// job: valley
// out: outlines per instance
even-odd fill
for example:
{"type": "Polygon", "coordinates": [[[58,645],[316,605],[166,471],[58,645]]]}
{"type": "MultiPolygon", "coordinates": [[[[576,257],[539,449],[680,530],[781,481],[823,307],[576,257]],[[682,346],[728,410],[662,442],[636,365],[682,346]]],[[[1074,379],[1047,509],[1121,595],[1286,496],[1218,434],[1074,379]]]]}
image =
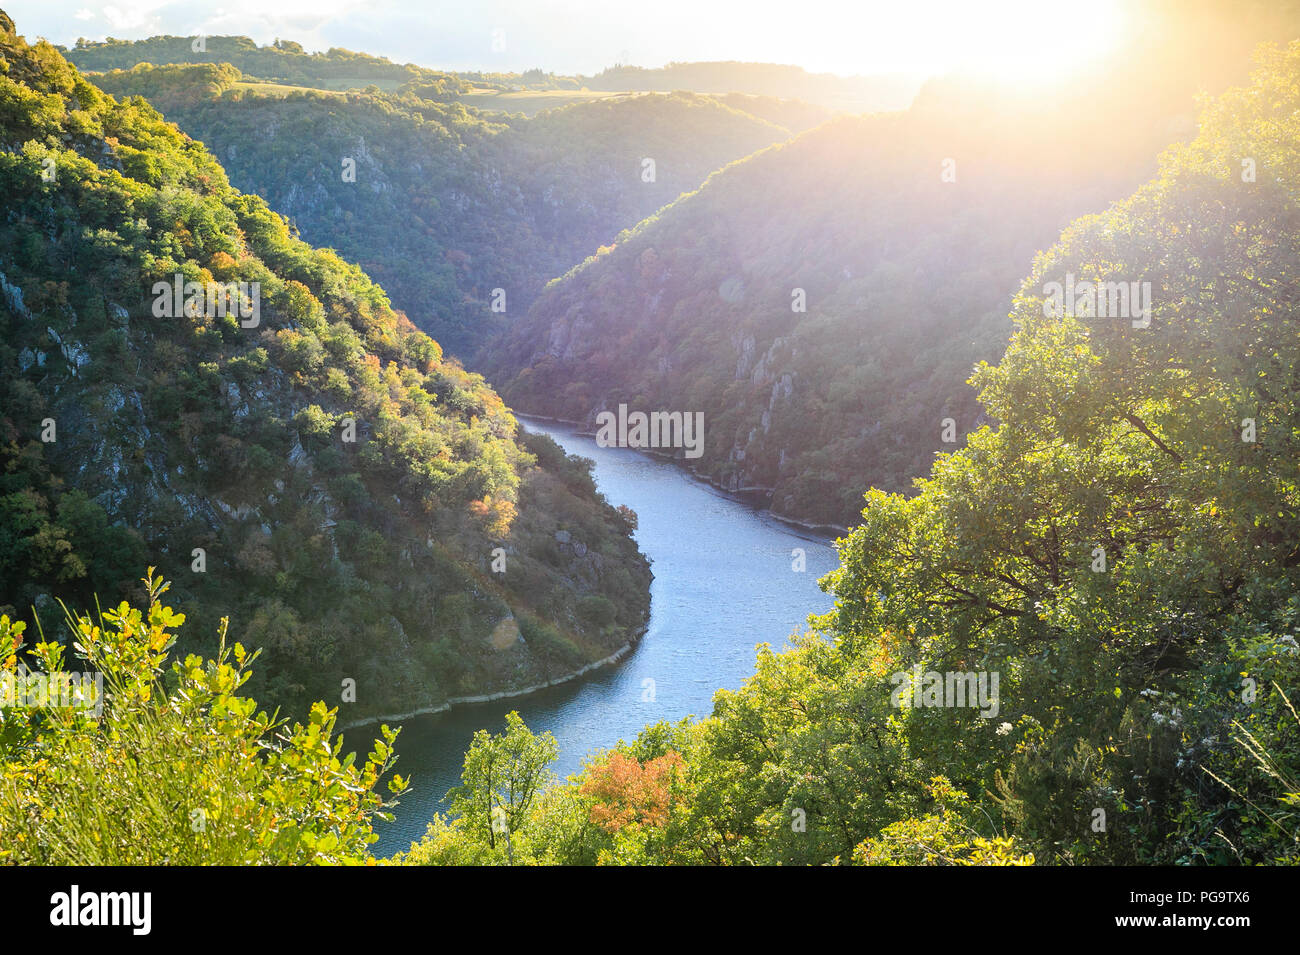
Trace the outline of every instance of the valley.
{"type": "Polygon", "coordinates": [[[745,31],[671,35],[607,4],[592,30],[629,29],[663,60],[593,59],[535,17],[485,29],[470,10],[320,9],[295,39],[268,36],[270,13],[195,13],[203,32],[147,35],[155,22],[188,29],[174,9],[148,9],[121,40],[105,32],[122,11],[75,10],[90,40],[30,4],[19,19],[59,28],[55,45],[0,12],[0,686],[23,687],[0,702],[0,864],[28,866],[1034,866],[1071,874],[1122,867],[1255,867],[1300,865],[1300,348],[1300,7],[1290,3],[1140,0],[983,8],[946,0],[929,7],[747,16],[745,31]],[[373,53],[325,43],[345,23],[373,53]],[[409,41],[442,54],[399,63],[409,41]],[[244,18],[249,36],[206,29],[244,18]],[[792,63],[734,59],[781,50],[792,63]]]}

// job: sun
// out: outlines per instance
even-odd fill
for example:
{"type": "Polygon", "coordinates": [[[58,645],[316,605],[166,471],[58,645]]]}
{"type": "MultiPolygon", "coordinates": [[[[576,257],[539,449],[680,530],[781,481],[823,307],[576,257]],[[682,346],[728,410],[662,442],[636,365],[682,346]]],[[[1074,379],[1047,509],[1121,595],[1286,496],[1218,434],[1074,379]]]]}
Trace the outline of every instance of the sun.
{"type": "Polygon", "coordinates": [[[962,72],[1005,81],[1039,84],[1050,83],[1097,64],[1124,42],[1133,25],[1123,0],[914,0],[909,2],[864,0],[844,24],[844,33],[830,36],[827,53],[838,59],[836,72],[874,73],[895,71],[926,75],[962,72]],[[854,66],[846,70],[843,55],[851,49],[854,66]]]}
{"type": "Polygon", "coordinates": [[[1041,0],[1000,0],[986,4],[963,5],[961,49],[955,59],[960,69],[1000,79],[1050,82],[1095,65],[1120,46],[1130,25],[1119,0],[1082,0],[1075,2],[1045,2],[1041,0]]]}

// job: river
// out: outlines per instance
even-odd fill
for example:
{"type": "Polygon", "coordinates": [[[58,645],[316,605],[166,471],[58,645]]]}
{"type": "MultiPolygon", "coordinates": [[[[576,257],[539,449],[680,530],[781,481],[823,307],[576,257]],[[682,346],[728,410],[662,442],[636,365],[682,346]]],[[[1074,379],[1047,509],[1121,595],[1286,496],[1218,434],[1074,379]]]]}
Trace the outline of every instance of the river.
{"type": "MultiPolygon", "coordinates": [[[[651,615],[647,633],[633,651],[619,662],[564,685],[516,699],[462,707],[405,721],[397,744],[397,771],[411,778],[411,789],[402,799],[391,823],[378,823],[374,854],[383,857],[404,850],[421,837],[433,812],[445,810],[444,796],[458,782],[463,756],[476,729],[503,730],[505,714],[514,708],[534,732],[550,731],[558,741],[561,756],[553,768],[561,778],[577,771],[588,755],[633,737],[646,723],[709,715],[717,688],[737,688],[753,672],[756,645],[767,642],[778,648],[814,614],[828,610],[832,599],[817,587],[817,579],[838,564],[828,540],[783,524],[766,513],[716,491],[670,463],[633,450],[603,447],[565,425],[520,419],[528,430],[550,434],[565,450],[595,460],[595,482],[612,504],[626,504],[638,514],[637,544],[652,562],[651,615]],[[794,549],[804,550],[807,569],[796,572],[794,549]]],[[[346,731],[347,744],[359,746],[374,736],[374,725],[346,731]]]]}

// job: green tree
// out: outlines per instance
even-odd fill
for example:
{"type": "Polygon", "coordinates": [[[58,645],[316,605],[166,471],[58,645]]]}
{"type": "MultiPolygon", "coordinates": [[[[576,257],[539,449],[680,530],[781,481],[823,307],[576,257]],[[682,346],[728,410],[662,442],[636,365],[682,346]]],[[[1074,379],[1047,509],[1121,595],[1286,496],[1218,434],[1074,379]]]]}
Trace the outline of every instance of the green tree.
{"type": "Polygon", "coordinates": [[[467,830],[494,850],[504,846],[508,863],[515,862],[511,835],[522,830],[540,792],[554,778],[547,768],[558,756],[558,744],[550,732],[536,735],[529,730],[515,710],[506,715],[507,730],[501,734],[491,734],[481,729],[476,732],[465,757],[461,785],[451,791],[451,810],[460,816],[467,830]]]}

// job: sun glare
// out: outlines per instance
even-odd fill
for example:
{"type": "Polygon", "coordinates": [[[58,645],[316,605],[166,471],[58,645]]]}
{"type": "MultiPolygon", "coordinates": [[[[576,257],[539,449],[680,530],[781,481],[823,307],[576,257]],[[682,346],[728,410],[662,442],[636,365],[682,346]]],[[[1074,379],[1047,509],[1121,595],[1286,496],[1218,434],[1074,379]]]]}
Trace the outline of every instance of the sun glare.
{"type": "Polygon", "coordinates": [[[984,75],[992,79],[1039,84],[1051,83],[1095,64],[1118,47],[1131,26],[1121,0],[989,0],[980,4],[964,0],[924,0],[910,5],[865,3],[855,16],[850,34],[871,39],[859,46],[859,64],[852,72],[864,74],[893,70],[922,74],[939,74],[960,71],[984,75]]]}
{"type": "Polygon", "coordinates": [[[1044,3],[1039,0],[1003,0],[983,8],[983,15],[970,21],[960,62],[964,68],[1009,80],[1036,79],[1048,82],[1096,64],[1120,45],[1128,21],[1117,0],[1081,0],[1077,2],[1044,3]]]}

